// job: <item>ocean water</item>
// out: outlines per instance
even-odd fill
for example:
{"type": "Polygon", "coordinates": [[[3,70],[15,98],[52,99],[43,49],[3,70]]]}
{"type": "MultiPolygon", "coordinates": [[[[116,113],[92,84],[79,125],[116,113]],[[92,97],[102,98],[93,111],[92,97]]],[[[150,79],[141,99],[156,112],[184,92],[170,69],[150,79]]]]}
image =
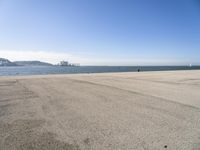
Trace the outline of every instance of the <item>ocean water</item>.
{"type": "Polygon", "coordinates": [[[22,67],[0,67],[0,76],[7,76],[26,75],[36,75],[55,74],[69,74],[88,73],[99,73],[118,72],[137,72],[139,68],[141,72],[142,71],[159,71],[178,70],[196,70],[200,69],[200,66],[191,66],[193,67],[185,66],[139,66],[141,67],[137,66],[86,66],[74,67],[70,67],[50,66],[34,66],[32,67],[28,66],[24,66],[22,67]]]}

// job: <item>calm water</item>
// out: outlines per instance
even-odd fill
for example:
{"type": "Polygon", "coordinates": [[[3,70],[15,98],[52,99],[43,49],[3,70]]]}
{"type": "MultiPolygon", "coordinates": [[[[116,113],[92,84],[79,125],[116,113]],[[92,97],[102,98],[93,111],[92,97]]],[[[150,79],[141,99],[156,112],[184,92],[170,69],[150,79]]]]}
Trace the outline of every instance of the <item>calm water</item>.
{"type": "Polygon", "coordinates": [[[23,75],[34,75],[53,74],[68,74],[87,73],[95,73],[114,72],[136,72],[139,67],[141,71],[158,71],[177,70],[195,70],[200,69],[200,66],[195,66],[191,67],[185,66],[144,66],[140,67],[134,66],[91,66],[71,67],[62,67],[56,66],[46,67],[36,66],[32,67],[28,66],[30,67],[0,67],[0,76],[4,76],[23,75]]]}

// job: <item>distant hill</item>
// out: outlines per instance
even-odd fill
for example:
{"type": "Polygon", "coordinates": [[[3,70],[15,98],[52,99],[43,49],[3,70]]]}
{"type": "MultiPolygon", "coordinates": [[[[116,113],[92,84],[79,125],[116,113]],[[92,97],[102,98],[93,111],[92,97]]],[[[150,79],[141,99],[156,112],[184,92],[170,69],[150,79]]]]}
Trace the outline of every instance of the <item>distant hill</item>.
{"type": "Polygon", "coordinates": [[[19,66],[52,66],[52,64],[44,62],[38,61],[15,61],[14,63],[18,65],[19,66]]]}
{"type": "Polygon", "coordinates": [[[0,58],[0,66],[17,66],[17,64],[12,62],[7,59],[3,58],[0,58]]]}
{"type": "Polygon", "coordinates": [[[0,58],[0,66],[52,66],[52,64],[44,62],[38,61],[18,61],[12,62],[9,60],[4,58],[0,58]]]}

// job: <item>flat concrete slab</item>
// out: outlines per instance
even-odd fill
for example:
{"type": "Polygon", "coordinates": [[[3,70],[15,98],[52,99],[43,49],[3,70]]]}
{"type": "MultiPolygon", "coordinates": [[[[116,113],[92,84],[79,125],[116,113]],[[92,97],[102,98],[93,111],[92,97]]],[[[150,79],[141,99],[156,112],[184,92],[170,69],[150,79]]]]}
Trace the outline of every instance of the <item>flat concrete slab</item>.
{"type": "Polygon", "coordinates": [[[168,71],[164,72],[115,73],[97,74],[59,75],[4,77],[0,77],[0,150],[53,150],[57,149],[62,150],[122,150],[160,150],[164,149],[175,150],[200,150],[200,71],[168,71]]]}

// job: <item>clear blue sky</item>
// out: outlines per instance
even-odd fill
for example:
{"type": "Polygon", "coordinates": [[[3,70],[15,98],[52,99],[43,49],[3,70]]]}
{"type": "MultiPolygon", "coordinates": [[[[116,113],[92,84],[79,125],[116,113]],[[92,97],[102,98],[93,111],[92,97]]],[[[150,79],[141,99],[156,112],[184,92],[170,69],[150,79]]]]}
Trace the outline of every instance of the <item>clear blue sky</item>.
{"type": "Polygon", "coordinates": [[[53,55],[58,58],[67,59],[81,63],[84,65],[187,65],[190,63],[200,65],[200,0],[0,0],[0,54],[13,60],[24,59],[26,55],[35,59],[40,58],[53,63],[57,60],[50,60],[53,55]],[[16,55],[18,50],[22,56],[16,55]],[[30,56],[34,51],[36,55],[30,56]],[[36,57],[42,53],[44,56],[36,57]],[[62,55],[69,58],[61,58],[62,55]],[[45,54],[49,55],[47,60],[45,54]]]}

